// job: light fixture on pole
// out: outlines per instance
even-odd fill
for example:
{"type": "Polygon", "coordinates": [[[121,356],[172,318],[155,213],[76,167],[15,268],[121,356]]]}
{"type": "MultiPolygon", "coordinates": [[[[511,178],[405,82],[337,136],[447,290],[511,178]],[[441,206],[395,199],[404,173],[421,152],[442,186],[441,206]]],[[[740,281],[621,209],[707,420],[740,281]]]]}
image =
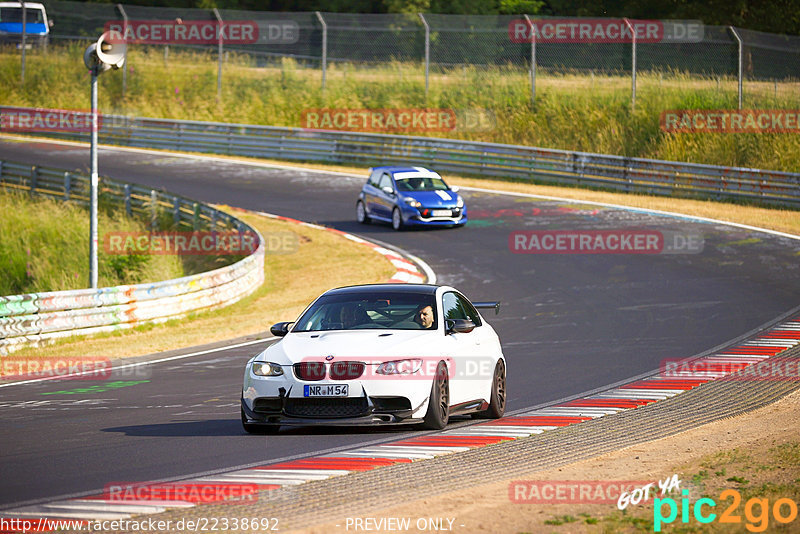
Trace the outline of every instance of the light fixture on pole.
{"type": "Polygon", "coordinates": [[[90,280],[91,288],[97,288],[98,282],[98,261],[97,257],[98,243],[97,214],[98,167],[97,148],[98,137],[97,90],[97,77],[104,72],[112,68],[119,69],[125,64],[126,46],[121,37],[117,33],[113,38],[111,32],[106,32],[94,43],[87,48],[84,54],[84,63],[91,73],[91,141],[90,148],[91,170],[90,213],[90,280]]]}

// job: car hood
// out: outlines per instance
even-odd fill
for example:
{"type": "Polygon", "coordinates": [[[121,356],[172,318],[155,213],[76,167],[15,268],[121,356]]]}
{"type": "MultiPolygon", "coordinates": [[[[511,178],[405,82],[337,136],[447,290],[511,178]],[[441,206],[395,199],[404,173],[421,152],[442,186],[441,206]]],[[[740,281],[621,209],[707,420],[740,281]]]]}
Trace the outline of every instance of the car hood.
{"type": "Polygon", "coordinates": [[[438,356],[431,353],[437,337],[443,336],[439,331],[415,330],[390,330],[375,330],[306,332],[290,333],[279,342],[269,347],[255,358],[259,361],[269,361],[283,365],[287,365],[303,361],[320,361],[332,355],[334,362],[354,359],[367,362],[379,362],[410,357],[438,356]]]}
{"type": "Polygon", "coordinates": [[[458,195],[451,191],[440,191],[422,191],[404,192],[402,193],[403,197],[410,197],[420,202],[425,207],[433,208],[434,207],[456,207],[458,199],[458,195]]]}

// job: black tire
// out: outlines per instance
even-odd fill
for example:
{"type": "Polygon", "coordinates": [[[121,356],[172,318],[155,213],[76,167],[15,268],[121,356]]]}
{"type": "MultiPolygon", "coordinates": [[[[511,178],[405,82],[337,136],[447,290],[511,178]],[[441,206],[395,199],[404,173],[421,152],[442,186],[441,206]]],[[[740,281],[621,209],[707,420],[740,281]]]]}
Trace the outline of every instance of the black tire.
{"type": "Polygon", "coordinates": [[[449,419],[449,386],[447,366],[443,362],[439,362],[433,382],[427,411],[422,426],[427,429],[441,430],[447,426],[449,419]]]}
{"type": "Polygon", "coordinates": [[[492,384],[492,389],[490,397],[490,401],[488,409],[474,414],[475,418],[490,419],[495,419],[500,418],[505,414],[506,400],[506,375],[504,362],[501,358],[497,363],[495,369],[492,384]]]}
{"type": "Polygon", "coordinates": [[[402,230],[404,226],[402,216],[400,212],[399,208],[395,207],[392,213],[392,228],[397,231],[402,230]]]}
{"type": "Polygon", "coordinates": [[[358,200],[356,207],[356,220],[361,224],[370,224],[371,220],[366,211],[366,209],[362,201],[358,200]]]}
{"type": "Polygon", "coordinates": [[[265,425],[249,423],[247,422],[247,418],[243,408],[241,408],[241,417],[242,425],[245,431],[250,434],[258,434],[262,435],[269,434],[275,434],[279,431],[280,427],[279,425],[265,425]]]}

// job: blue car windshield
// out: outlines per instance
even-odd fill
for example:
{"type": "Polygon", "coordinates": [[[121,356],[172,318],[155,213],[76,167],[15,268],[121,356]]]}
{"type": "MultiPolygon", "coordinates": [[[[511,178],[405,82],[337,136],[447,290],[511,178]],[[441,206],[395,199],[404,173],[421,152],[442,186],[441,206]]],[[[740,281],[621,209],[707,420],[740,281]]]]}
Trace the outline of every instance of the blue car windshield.
{"type": "Polygon", "coordinates": [[[429,329],[433,330],[437,329],[435,300],[433,294],[418,294],[406,292],[382,292],[366,291],[355,293],[351,292],[337,295],[323,295],[299,318],[291,332],[308,332],[336,330],[387,329],[414,330],[424,329],[418,317],[419,311],[429,306],[435,320],[429,329]]]}
{"type": "Polygon", "coordinates": [[[441,178],[421,177],[412,177],[399,179],[395,178],[398,191],[403,192],[426,191],[448,190],[449,188],[445,182],[441,178]]]}

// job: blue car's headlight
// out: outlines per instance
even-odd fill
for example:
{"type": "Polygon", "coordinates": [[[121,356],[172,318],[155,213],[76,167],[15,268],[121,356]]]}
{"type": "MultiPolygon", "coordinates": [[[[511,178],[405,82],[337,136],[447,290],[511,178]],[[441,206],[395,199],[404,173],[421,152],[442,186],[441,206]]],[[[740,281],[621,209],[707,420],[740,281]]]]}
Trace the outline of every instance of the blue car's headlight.
{"type": "Polygon", "coordinates": [[[413,198],[409,197],[407,197],[403,199],[408,205],[413,207],[415,208],[419,208],[423,205],[421,203],[413,198]]]}
{"type": "Polygon", "coordinates": [[[283,370],[280,365],[270,362],[253,362],[252,367],[252,371],[254,375],[261,376],[278,376],[283,375],[283,370]]]}
{"type": "Polygon", "coordinates": [[[464,204],[463,198],[459,195],[457,197],[457,207],[459,208],[463,208],[464,204]]]}

